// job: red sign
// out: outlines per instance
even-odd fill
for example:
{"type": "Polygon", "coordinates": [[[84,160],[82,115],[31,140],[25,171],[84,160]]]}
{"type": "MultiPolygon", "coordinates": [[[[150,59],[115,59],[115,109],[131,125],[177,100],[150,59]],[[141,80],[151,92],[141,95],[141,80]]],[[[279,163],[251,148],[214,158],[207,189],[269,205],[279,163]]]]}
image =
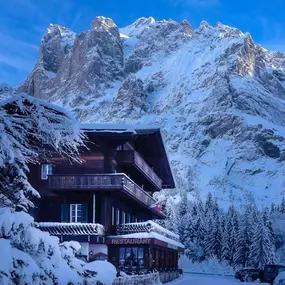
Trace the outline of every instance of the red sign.
{"type": "Polygon", "coordinates": [[[110,239],[109,238],[108,243],[113,244],[120,244],[118,245],[125,244],[129,244],[133,245],[140,244],[149,244],[151,243],[151,239],[143,238],[121,238],[119,239],[110,239]]]}

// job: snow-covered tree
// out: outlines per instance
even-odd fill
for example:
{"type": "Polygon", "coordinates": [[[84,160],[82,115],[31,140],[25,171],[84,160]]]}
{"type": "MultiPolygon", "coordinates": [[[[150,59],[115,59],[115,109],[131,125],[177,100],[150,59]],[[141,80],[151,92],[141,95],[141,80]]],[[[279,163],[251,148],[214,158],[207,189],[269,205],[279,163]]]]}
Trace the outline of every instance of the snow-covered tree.
{"type": "MultiPolygon", "coordinates": [[[[262,218],[264,225],[268,228],[269,236],[271,242],[274,246],[276,243],[276,239],[275,234],[273,228],[272,221],[269,214],[269,209],[266,207],[262,212],[262,218]]],[[[273,257],[272,259],[274,259],[273,257]]]]}
{"type": "Polygon", "coordinates": [[[211,192],[209,192],[206,199],[205,206],[205,216],[207,216],[209,212],[211,212],[214,206],[214,202],[213,197],[211,192]]]}
{"type": "Polygon", "coordinates": [[[197,262],[201,261],[205,258],[204,243],[205,234],[204,215],[203,203],[199,200],[194,202],[189,212],[189,216],[190,222],[186,225],[184,235],[185,242],[184,243],[186,248],[186,252],[187,257],[191,259],[192,261],[197,262]]]}
{"type": "Polygon", "coordinates": [[[256,223],[252,240],[252,242],[249,253],[249,265],[259,268],[263,268],[264,265],[268,263],[274,263],[275,259],[275,252],[274,245],[272,242],[271,234],[269,229],[268,227],[264,222],[263,218],[261,214],[259,214],[256,223]]]}
{"type": "Polygon", "coordinates": [[[285,199],[283,195],[279,209],[279,211],[283,214],[285,214],[285,199]]]}
{"type": "Polygon", "coordinates": [[[237,233],[236,246],[236,250],[234,253],[234,263],[236,266],[240,265],[244,267],[248,265],[249,263],[249,253],[252,242],[253,232],[254,234],[254,229],[256,221],[255,219],[256,213],[256,209],[255,205],[249,205],[246,209],[244,214],[240,217],[239,224],[239,228],[237,233]]]}
{"type": "Polygon", "coordinates": [[[0,196],[1,206],[7,206],[26,210],[33,205],[30,198],[39,196],[38,193],[29,183],[26,176],[29,170],[28,163],[38,163],[43,159],[47,160],[52,152],[56,152],[61,155],[66,156],[73,160],[78,160],[78,148],[83,142],[83,136],[78,125],[72,115],[67,112],[63,109],[26,95],[16,95],[0,102],[0,130],[1,134],[0,139],[0,196]],[[42,148],[42,141],[48,139],[49,143],[49,150],[42,148]]]}
{"type": "Polygon", "coordinates": [[[206,234],[204,244],[205,248],[205,252],[208,257],[215,257],[219,259],[221,258],[221,254],[222,244],[221,245],[222,237],[222,220],[221,213],[216,200],[213,200],[210,194],[209,194],[206,202],[205,211],[207,211],[205,216],[206,222],[205,220],[206,228],[206,234]]]}
{"type": "Polygon", "coordinates": [[[231,255],[230,244],[230,234],[231,230],[230,228],[230,224],[227,218],[225,217],[223,218],[224,222],[223,222],[224,224],[222,234],[221,243],[222,241],[221,254],[221,261],[225,262],[229,262],[230,260],[231,255]]]}
{"type": "Polygon", "coordinates": [[[271,211],[270,209],[271,214],[275,213],[277,211],[277,207],[275,203],[272,203],[271,206],[271,211]]]}
{"type": "Polygon", "coordinates": [[[189,203],[186,192],[185,192],[181,195],[181,199],[178,205],[178,218],[176,222],[178,227],[178,233],[180,236],[182,241],[184,240],[185,230],[185,228],[187,224],[190,220],[189,211],[189,203]]]}
{"type": "MultiPolygon", "coordinates": [[[[83,143],[84,138],[77,122],[72,116],[63,109],[26,95],[17,95],[0,102],[0,203],[0,250],[1,254],[0,267],[0,284],[9,284],[97,284],[96,272],[85,268],[85,263],[76,258],[75,254],[80,246],[77,242],[69,242],[60,244],[58,238],[50,236],[48,232],[42,232],[34,226],[33,218],[25,212],[29,207],[33,207],[32,198],[39,197],[38,193],[29,183],[27,179],[30,164],[48,160],[53,152],[79,162],[78,152],[83,143]],[[42,147],[42,139],[48,139],[48,149],[42,147]]],[[[114,279],[116,273],[114,268],[114,279]]]]}
{"type": "Polygon", "coordinates": [[[238,215],[233,205],[229,208],[228,215],[228,217],[227,217],[230,228],[229,236],[230,252],[230,259],[229,261],[232,266],[234,263],[234,255],[236,250],[237,242],[237,234],[239,229],[238,216],[238,215]]]}

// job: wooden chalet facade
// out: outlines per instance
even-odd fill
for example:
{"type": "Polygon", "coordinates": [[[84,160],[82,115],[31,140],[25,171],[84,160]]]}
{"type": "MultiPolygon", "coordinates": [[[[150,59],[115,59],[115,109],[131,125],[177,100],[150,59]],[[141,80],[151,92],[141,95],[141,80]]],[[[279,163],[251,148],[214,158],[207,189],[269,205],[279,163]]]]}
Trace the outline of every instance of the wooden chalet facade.
{"type": "Polygon", "coordinates": [[[183,249],[178,236],[155,223],[150,220],[167,218],[164,207],[153,198],[153,193],[164,188],[174,188],[175,185],[167,156],[159,129],[128,128],[123,126],[99,125],[81,125],[86,135],[86,142],[87,148],[83,148],[80,155],[83,162],[79,164],[71,164],[68,160],[61,157],[55,157],[39,166],[32,166],[29,179],[33,186],[40,192],[41,196],[37,209],[33,213],[39,228],[59,237],[61,241],[67,241],[74,240],[80,242],[82,247],[79,254],[87,260],[106,259],[115,265],[118,269],[128,272],[145,272],[153,269],[174,272],[178,270],[178,255],[183,249]]]}

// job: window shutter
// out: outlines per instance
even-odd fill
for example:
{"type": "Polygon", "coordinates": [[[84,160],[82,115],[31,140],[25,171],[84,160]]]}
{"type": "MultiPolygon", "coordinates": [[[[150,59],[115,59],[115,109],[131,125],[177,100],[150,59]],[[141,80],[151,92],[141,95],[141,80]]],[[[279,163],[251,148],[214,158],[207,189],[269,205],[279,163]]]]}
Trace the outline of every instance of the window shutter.
{"type": "Polygon", "coordinates": [[[87,223],[88,221],[88,204],[82,204],[82,221],[80,222],[87,223]]]}
{"type": "Polygon", "coordinates": [[[61,207],[61,222],[70,222],[70,205],[68,204],[62,204],[61,207]]]}

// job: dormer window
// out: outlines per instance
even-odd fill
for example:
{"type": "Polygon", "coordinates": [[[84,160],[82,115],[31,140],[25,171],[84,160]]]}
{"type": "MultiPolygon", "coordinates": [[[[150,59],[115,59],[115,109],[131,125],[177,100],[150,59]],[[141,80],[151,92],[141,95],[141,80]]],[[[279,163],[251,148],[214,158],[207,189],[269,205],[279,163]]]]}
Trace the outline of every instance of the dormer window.
{"type": "Polygon", "coordinates": [[[41,167],[41,178],[42,180],[46,180],[48,179],[48,175],[51,175],[52,173],[52,164],[42,164],[41,167]]]}

